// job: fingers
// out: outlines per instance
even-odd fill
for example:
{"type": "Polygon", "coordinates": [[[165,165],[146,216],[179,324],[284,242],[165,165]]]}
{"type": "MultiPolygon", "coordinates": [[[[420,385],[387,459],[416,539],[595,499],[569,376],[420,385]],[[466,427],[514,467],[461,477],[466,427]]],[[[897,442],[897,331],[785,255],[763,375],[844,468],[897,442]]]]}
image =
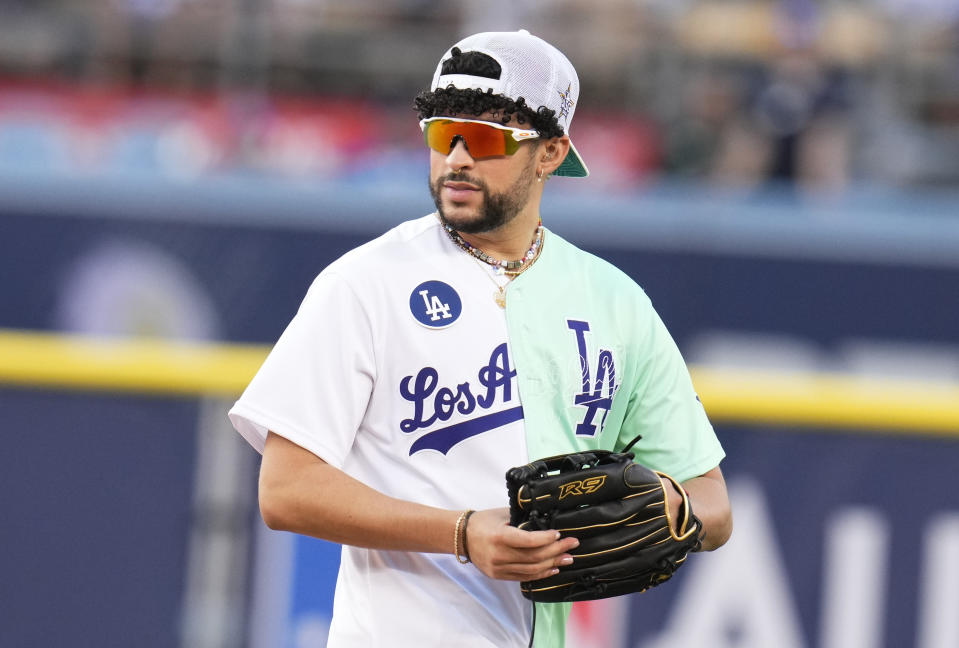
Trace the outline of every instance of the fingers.
{"type": "Polygon", "coordinates": [[[534,581],[550,577],[559,573],[559,569],[554,567],[548,567],[544,569],[533,569],[526,565],[509,565],[502,567],[498,577],[500,580],[523,581],[534,581]]]}
{"type": "Polygon", "coordinates": [[[579,541],[572,537],[557,539],[559,534],[551,531],[537,532],[538,538],[522,538],[535,533],[512,529],[518,534],[504,534],[510,537],[505,539],[507,543],[499,554],[494,565],[497,569],[498,578],[510,580],[538,580],[558,573],[559,568],[572,564],[574,558],[569,552],[579,545],[579,541]],[[543,545],[542,534],[546,534],[548,541],[543,545]]]}
{"type": "Polygon", "coordinates": [[[504,540],[512,546],[519,548],[533,548],[545,546],[560,539],[560,532],[555,530],[525,531],[514,527],[504,527],[504,540]]]}
{"type": "Polygon", "coordinates": [[[489,577],[505,580],[536,580],[556,574],[558,569],[572,563],[573,559],[569,552],[580,544],[575,537],[562,538],[557,530],[525,531],[508,525],[508,511],[495,510],[477,511],[467,529],[471,559],[476,566],[489,577]]]}
{"type": "Polygon", "coordinates": [[[578,546],[579,542],[575,537],[569,537],[561,538],[560,532],[554,530],[532,531],[525,531],[512,527],[503,527],[499,538],[503,545],[516,557],[525,557],[527,562],[531,560],[535,561],[548,560],[554,558],[578,546]]]}
{"type": "Polygon", "coordinates": [[[533,547],[519,547],[506,543],[504,554],[510,558],[514,558],[516,562],[536,562],[557,561],[555,565],[566,564],[557,562],[571,556],[567,553],[579,545],[579,541],[571,536],[559,540],[553,541],[546,545],[533,547]]]}
{"type": "MultiPolygon", "coordinates": [[[[573,557],[567,553],[562,553],[557,556],[535,563],[514,563],[501,566],[502,573],[506,575],[501,578],[511,580],[537,580],[555,575],[559,572],[560,568],[573,564],[573,557]]],[[[577,541],[574,546],[578,545],[577,541]]]]}
{"type": "Polygon", "coordinates": [[[533,532],[523,531],[510,527],[503,537],[504,544],[520,554],[546,558],[567,552],[579,545],[579,541],[574,537],[561,538],[559,532],[550,530],[533,532]]]}

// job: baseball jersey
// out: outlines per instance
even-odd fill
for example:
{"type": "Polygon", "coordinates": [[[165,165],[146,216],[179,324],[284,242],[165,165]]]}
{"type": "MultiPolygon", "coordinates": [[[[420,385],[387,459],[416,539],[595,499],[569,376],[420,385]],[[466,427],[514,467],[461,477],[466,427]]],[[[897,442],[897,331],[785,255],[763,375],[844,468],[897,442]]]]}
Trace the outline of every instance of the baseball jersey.
{"type": "MultiPolygon", "coordinates": [[[[455,510],[506,507],[505,470],[535,458],[581,448],[618,448],[641,433],[638,459],[683,480],[717,466],[723,455],[690,382],[682,358],[642,290],[623,273],[546,231],[540,259],[506,287],[507,307],[503,311],[492,298],[503,279],[452,243],[434,214],[401,225],[333,262],[313,282],[297,313],[229,415],[238,432],[261,452],[269,429],[293,441],[362,482],[393,497],[455,510]]],[[[516,583],[489,579],[474,567],[458,564],[453,556],[374,550],[343,546],[329,642],[330,648],[380,646],[522,647],[528,643],[531,609],[516,583]]],[[[567,605],[538,605],[536,646],[562,646],[567,605]]]]}

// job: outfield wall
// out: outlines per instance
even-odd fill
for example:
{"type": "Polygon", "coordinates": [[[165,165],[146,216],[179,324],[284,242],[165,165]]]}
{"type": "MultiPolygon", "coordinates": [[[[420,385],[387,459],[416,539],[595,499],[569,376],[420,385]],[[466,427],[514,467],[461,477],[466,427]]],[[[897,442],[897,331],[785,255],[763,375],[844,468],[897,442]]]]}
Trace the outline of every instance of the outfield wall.
{"type": "MultiPolygon", "coordinates": [[[[0,488],[7,494],[6,521],[0,528],[0,609],[19,622],[0,624],[0,646],[309,646],[323,633],[337,553],[331,545],[264,530],[255,511],[256,456],[230,431],[224,412],[294,311],[313,275],[331,259],[397,221],[426,212],[422,196],[357,188],[246,189],[79,184],[26,180],[0,194],[0,403],[8,449],[0,488]]],[[[584,606],[575,613],[572,645],[669,648],[690,645],[946,648],[959,644],[959,504],[955,466],[959,466],[959,228],[945,217],[949,203],[926,200],[910,210],[893,200],[797,209],[795,202],[711,201],[704,196],[655,195],[630,200],[569,195],[550,204],[546,225],[619,265],[645,287],[691,363],[694,380],[729,455],[724,464],[737,516],[734,538],[721,552],[697,557],[671,583],[641,596],[584,606]]]]}

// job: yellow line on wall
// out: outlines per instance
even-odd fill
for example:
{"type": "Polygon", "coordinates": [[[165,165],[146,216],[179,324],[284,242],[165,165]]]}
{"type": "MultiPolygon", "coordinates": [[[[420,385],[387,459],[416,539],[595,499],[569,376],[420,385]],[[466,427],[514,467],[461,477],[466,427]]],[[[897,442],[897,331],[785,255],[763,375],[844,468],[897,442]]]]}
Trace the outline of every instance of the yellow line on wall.
{"type": "Polygon", "coordinates": [[[723,369],[695,367],[690,370],[697,390],[711,419],[717,422],[736,422],[884,431],[945,435],[959,437],[959,383],[867,377],[844,374],[723,369]]]}
{"type": "Polygon", "coordinates": [[[238,395],[254,375],[268,352],[268,346],[211,344],[145,340],[114,339],[0,330],[0,383],[24,386],[188,395],[207,394],[238,395]]]}
{"type": "MultiPolygon", "coordinates": [[[[959,382],[888,380],[839,374],[781,372],[693,367],[692,379],[711,419],[717,423],[738,423],[945,435],[959,437],[959,382]]],[[[159,394],[236,396],[244,389],[268,353],[269,346],[253,345],[193,343],[152,340],[109,339],[0,329],[0,384],[34,387],[159,394]]]]}

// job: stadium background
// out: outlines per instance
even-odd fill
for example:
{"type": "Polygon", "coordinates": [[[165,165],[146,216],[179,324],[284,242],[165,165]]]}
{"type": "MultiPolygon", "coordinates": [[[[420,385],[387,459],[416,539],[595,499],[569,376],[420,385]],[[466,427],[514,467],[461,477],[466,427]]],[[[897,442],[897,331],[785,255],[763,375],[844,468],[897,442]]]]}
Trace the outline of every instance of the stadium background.
{"type": "Polygon", "coordinates": [[[0,646],[323,647],[337,557],[334,546],[265,530],[255,510],[256,456],[230,429],[224,413],[288,320],[316,272],[343,251],[431,208],[425,185],[426,157],[409,103],[450,41],[471,31],[525,27],[559,45],[577,65],[584,87],[572,133],[594,175],[585,181],[553,180],[543,215],[550,227],[624,268],[647,290],[681,346],[729,456],[725,465],[736,516],[735,536],[721,552],[697,558],[668,585],[640,596],[577,607],[570,647],[671,648],[695,644],[728,648],[955,648],[959,640],[959,513],[955,469],[959,462],[959,7],[949,0],[686,0],[461,2],[322,0],[0,0],[0,411],[4,427],[4,520],[0,527],[0,646]]]}

